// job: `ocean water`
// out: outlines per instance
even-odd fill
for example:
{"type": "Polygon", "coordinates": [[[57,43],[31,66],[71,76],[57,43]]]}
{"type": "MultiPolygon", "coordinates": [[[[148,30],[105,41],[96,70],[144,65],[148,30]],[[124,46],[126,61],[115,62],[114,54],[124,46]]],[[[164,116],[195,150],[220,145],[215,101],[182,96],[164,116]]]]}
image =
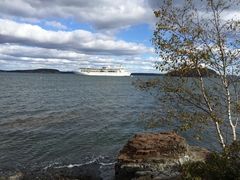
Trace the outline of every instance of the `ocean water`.
{"type": "MultiPolygon", "coordinates": [[[[41,74],[7,73],[0,73],[0,175],[9,172],[17,172],[25,170],[44,169],[51,167],[57,168],[62,167],[70,167],[86,165],[97,165],[100,175],[103,179],[112,179],[114,176],[114,165],[120,150],[122,149],[125,143],[137,133],[145,132],[144,128],[145,124],[140,120],[141,112],[153,109],[157,102],[147,92],[142,92],[130,84],[138,78],[136,77],[100,77],[82,76],[71,74],[41,74]]],[[[158,129],[154,131],[167,131],[167,129],[158,129]]],[[[215,146],[208,142],[207,147],[215,146]]],[[[189,144],[195,144],[190,139],[189,144]]],[[[140,77],[148,79],[151,77],[140,77]]]]}

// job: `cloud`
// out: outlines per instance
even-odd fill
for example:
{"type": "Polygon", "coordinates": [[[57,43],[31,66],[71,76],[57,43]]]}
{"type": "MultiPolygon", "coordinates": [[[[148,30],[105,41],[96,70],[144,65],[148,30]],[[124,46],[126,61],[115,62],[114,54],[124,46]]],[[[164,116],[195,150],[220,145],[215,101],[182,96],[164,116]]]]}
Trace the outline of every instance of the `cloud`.
{"type": "Polygon", "coordinates": [[[48,21],[44,23],[46,24],[45,25],[54,27],[58,29],[66,29],[68,28],[60,23],[61,22],[51,21],[50,22],[48,21]]]}
{"type": "Polygon", "coordinates": [[[118,58],[111,56],[95,55],[91,55],[69,51],[65,50],[49,49],[34,47],[30,47],[14,45],[6,45],[2,44],[0,47],[0,59],[1,69],[25,69],[48,68],[54,68],[65,71],[76,70],[80,67],[88,67],[86,66],[99,67],[106,65],[115,66],[121,64],[128,64],[128,70],[131,72],[139,72],[139,69],[147,69],[151,70],[155,61],[153,57],[147,59],[143,58],[134,56],[122,56],[118,58]]]}
{"type": "Polygon", "coordinates": [[[113,1],[103,0],[93,0],[89,1],[81,0],[43,0],[39,1],[33,0],[13,0],[11,1],[2,1],[0,7],[0,11],[3,16],[16,17],[23,19],[26,19],[34,17],[39,20],[42,20],[50,18],[57,18],[72,19],[77,22],[86,22],[91,23],[93,28],[97,30],[111,31],[115,31],[126,28],[132,25],[136,25],[145,22],[149,22],[153,16],[152,9],[151,10],[145,0],[124,0],[126,1],[118,0],[113,1]]]}
{"type": "Polygon", "coordinates": [[[122,40],[115,40],[113,36],[109,36],[99,33],[92,33],[88,31],[83,30],[65,31],[47,31],[36,25],[26,24],[21,24],[10,20],[0,19],[0,43],[3,44],[9,43],[12,44],[16,44],[24,46],[28,46],[45,48],[63,50],[70,50],[75,52],[88,54],[109,55],[131,55],[151,52],[151,50],[142,44],[138,44],[129,42],[126,42],[122,40]]]}

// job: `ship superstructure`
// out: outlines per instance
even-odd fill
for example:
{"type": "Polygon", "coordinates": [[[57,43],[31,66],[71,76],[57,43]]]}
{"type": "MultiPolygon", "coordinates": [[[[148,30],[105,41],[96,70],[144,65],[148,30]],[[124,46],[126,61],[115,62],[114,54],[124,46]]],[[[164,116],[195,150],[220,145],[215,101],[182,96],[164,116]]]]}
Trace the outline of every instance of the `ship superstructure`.
{"type": "Polygon", "coordinates": [[[111,68],[107,66],[105,66],[101,68],[79,68],[75,73],[80,75],[97,76],[129,76],[132,74],[129,72],[127,72],[125,68],[120,65],[119,67],[115,68],[111,68]]]}

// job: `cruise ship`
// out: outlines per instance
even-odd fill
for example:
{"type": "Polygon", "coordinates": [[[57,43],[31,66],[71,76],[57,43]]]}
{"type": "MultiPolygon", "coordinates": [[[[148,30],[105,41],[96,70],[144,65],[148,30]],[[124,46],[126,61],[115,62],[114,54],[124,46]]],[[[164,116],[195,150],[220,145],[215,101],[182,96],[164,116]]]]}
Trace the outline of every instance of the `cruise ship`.
{"type": "Polygon", "coordinates": [[[111,68],[107,66],[105,66],[101,68],[79,68],[78,71],[75,72],[75,74],[83,75],[94,76],[130,76],[131,74],[131,73],[126,71],[126,69],[122,67],[122,65],[118,66],[120,67],[115,68],[111,68]]]}

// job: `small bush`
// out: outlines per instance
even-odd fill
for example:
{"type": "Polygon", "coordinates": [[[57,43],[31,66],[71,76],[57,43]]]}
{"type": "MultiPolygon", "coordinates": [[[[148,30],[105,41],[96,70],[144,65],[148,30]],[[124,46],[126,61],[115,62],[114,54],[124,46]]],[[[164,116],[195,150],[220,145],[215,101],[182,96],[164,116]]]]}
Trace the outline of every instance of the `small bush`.
{"type": "Polygon", "coordinates": [[[182,178],[186,180],[237,180],[240,176],[240,143],[239,141],[235,141],[231,146],[227,146],[222,153],[212,152],[207,155],[205,161],[203,162],[190,162],[184,165],[182,169],[182,178]]]}

